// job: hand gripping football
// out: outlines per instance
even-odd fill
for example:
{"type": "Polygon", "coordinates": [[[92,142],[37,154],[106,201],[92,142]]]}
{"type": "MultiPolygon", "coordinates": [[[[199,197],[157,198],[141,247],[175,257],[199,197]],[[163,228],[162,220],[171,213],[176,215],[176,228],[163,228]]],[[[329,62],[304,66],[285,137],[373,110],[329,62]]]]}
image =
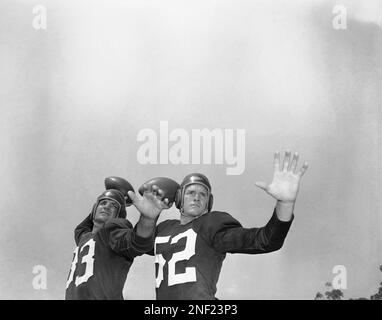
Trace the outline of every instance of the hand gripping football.
{"type": "Polygon", "coordinates": [[[151,187],[155,185],[160,189],[163,191],[163,199],[166,198],[169,200],[169,204],[174,202],[176,193],[180,186],[177,182],[169,178],[163,177],[157,177],[152,179],[151,179],[143,184],[138,190],[141,195],[143,195],[144,191],[144,185],[145,185],[151,189],[151,187]]]}
{"type": "Polygon", "coordinates": [[[112,176],[114,177],[109,177],[105,178],[105,182],[104,180],[106,190],[113,189],[119,190],[123,195],[125,197],[126,203],[127,206],[132,204],[132,202],[129,196],[128,195],[128,191],[131,191],[135,192],[134,189],[130,183],[126,180],[120,177],[118,177],[112,176]]]}

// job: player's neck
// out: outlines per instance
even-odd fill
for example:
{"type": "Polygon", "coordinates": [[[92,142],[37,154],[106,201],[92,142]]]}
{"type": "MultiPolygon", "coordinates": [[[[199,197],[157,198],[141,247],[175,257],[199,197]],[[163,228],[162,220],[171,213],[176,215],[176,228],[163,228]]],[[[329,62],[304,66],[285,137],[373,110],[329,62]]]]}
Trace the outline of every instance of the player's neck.
{"type": "Polygon", "coordinates": [[[93,235],[97,233],[103,226],[105,224],[102,224],[96,221],[93,221],[93,226],[92,233],[93,235]]]}
{"type": "Polygon", "coordinates": [[[195,219],[197,217],[193,217],[185,215],[181,213],[180,220],[180,224],[183,225],[187,224],[195,219]]]}
{"type": "Polygon", "coordinates": [[[191,216],[186,214],[182,211],[180,211],[180,224],[183,225],[187,224],[200,217],[204,214],[204,213],[198,216],[191,216]]]}

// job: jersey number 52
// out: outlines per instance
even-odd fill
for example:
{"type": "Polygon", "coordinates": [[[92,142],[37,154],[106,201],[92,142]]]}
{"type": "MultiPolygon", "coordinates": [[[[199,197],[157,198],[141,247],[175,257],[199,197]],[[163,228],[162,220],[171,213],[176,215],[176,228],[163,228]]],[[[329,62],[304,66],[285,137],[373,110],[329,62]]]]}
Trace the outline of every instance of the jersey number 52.
{"type": "MultiPolygon", "coordinates": [[[[168,286],[184,283],[196,281],[196,272],[195,267],[186,267],[184,273],[175,274],[175,266],[178,261],[188,260],[195,254],[195,250],[196,240],[197,234],[191,228],[186,231],[172,238],[170,244],[174,244],[178,242],[181,238],[186,238],[186,244],[184,250],[174,253],[171,258],[168,262],[168,286]]],[[[164,244],[169,242],[170,236],[164,237],[156,237],[155,242],[155,263],[158,264],[158,273],[156,279],[156,287],[158,288],[161,284],[164,278],[163,272],[166,261],[163,256],[158,250],[158,244],[164,244]]]]}

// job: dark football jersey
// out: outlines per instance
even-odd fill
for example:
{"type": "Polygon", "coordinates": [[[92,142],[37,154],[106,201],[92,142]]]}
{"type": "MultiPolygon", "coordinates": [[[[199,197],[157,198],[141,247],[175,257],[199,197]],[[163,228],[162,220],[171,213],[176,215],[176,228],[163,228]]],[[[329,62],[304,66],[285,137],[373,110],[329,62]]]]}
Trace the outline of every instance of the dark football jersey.
{"type": "Polygon", "coordinates": [[[272,217],[265,227],[257,228],[243,228],[239,222],[227,213],[214,211],[206,214],[182,226],[179,220],[167,220],[157,225],[154,248],[156,271],[156,295],[158,300],[165,299],[171,300],[175,299],[190,300],[195,299],[210,300],[215,299],[216,287],[223,261],[227,253],[238,253],[257,254],[271,252],[281,248],[292,222],[293,218],[288,222],[280,221],[274,212],[272,217]]]}
{"type": "Polygon", "coordinates": [[[127,274],[135,257],[144,253],[152,249],[153,243],[153,238],[143,238],[138,236],[133,228],[132,224],[127,219],[113,219],[107,222],[103,228],[98,231],[94,236],[92,233],[92,223],[90,215],[75,229],[75,239],[77,246],[74,251],[74,255],[70,272],[67,279],[66,294],[65,298],[68,300],[86,300],[90,299],[103,300],[108,299],[119,300],[123,299],[122,293],[127,274]]]}

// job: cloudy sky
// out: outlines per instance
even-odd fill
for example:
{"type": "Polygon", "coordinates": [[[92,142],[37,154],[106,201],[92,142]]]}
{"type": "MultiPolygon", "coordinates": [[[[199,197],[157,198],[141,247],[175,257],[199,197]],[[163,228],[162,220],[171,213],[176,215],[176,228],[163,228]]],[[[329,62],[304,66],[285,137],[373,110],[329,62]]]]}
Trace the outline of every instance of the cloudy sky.
{"type": "MultiPolygon", "coordinates": [[[[214,209],[229,212],[246,227],[262,226],[270,219],[275,201],[253,185],[257,180],[271,180],[273,151],[288,148],[301,154],[301,160],[309,162],[310,168],[304,177],[295,211],[295,220],[282,250],[266,255],[227,255],[219,280],[217,297],[221,299],[313,299],[317,291],[325,291],[324,284],[334,278],[333,267],[340,265],[347,269],[346,298],[369,296],[376,292],[382,277],[378,266],[382,264],[381,171],[382,5],[377,1],[341,1],[342,7],[336,7],[336,1],[235,1],[229,0],[99,1],[39,1],[1,0],[0,5],[0,125],[1,166],[0,299],[63,299],[74,246],[73,229],[89,212],[98,194],[102,192],[104,177],[113,175],[125,177],[137,188],[145,181],[156,176],[167,176],[179,181],[188,173],[196,171],[206,174],[212,183],[215,200],[214,209]],[[144,165],[137,154],[143,143],[138,135],[149,131],[156,134],[158,155],[165,152],[166,136],[160,129],[161,121],[167,126],[169,134],[182,131],[189,139],[189,160],[192,156],[192,131],[205,129],[234,133],[232,142],[224,135],[224,151],[238,156],[237,150],[244,147],[241,174],[229,175],[227,169],[233,166],[228,160],[174,163],[173,159],[144,165]],[[47,290],[33,289],[33,267],[43,265],[47,271],[47,290]],[[245,130],[245,141],[236,142],[238,130],[245,130]],[[46,8],[46,27],[40,18],[41,8],[46,8]]],[[[126,299],[155,299],[154,257],[145,256],[135,259],[123,291],[126,299]]],[[[173,208],[162,214],[161,219],[178,217],[178,212],[173,208]]],[[[129,208],[128,217],[134,223],[139,219],[135,208],[129,208]]],[[[175,143],[167,140],[170,149],[175,143]]]]}

